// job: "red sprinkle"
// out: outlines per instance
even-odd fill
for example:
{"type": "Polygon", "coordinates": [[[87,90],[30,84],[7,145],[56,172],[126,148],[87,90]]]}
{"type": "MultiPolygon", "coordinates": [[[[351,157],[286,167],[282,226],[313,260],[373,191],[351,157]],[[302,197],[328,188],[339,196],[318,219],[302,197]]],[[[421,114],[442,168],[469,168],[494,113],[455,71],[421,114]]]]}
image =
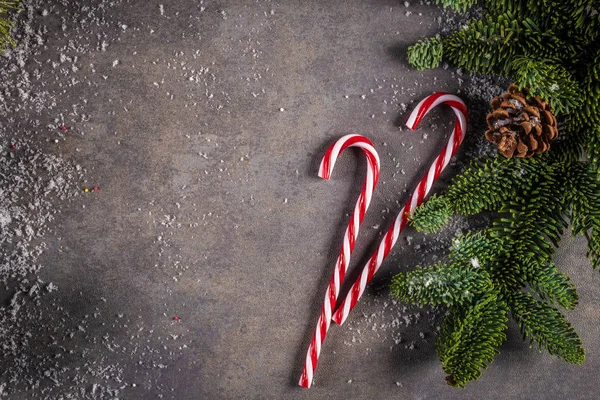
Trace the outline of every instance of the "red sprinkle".
{"type": "Polygon", "coordinates": [[[64,125],[62,125],[61,128],[61,130],[66,131],[67,129],[68,128],[64,125]]]}
{"type": "Polygon", "coordinates": [[[12,149],[16,149],[16,145],[13,144],[11,147],[12,149]]]}
{"type": "Polygon", "coordinates": [[[99,189],[98,185],[97,187],[96,185],[93,189],[93,191],[98,191],[99,189]]]}
{"type": "Polygon", "coordinates": [[[173,319],[173,320],[178,321],[179,321],[179,317],[177,316],[176,315],[173,319]]]}

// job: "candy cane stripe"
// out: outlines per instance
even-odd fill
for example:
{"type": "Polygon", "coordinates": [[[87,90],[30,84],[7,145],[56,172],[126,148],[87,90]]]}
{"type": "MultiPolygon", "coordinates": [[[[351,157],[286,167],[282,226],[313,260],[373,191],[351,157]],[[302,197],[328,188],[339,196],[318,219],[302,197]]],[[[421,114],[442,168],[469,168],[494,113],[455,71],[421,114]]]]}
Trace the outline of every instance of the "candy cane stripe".
{"type": "Polygon", "coordinates": [[[343,150],[349,147],[356,147],[362,149],[367,159],[367,172],[361,193],[357,202],[351,219],[345,233],[343,243],[333,273],[326,291],[320,315],[307,354],[302,374],[299,381],[299,385],[308,388],[312,385],[314,370],[316,369],[322,345],[331,323],[332,311],[336,305],[341,283],[344,279],[359,230],[359,226],[363,219],[372,198],[372,194],[378,180],[380,165],[379,157],[372,143],[364,137],[359,135],[346,135],[329,147],[321,163],[318,175],[326,180],[330,179],[337,158],[343,150]]]}
{"type": "Polygon", "coordinates": [[[409,128],[414,130],[430,110],[440,104],[446,104],[451,107],[456,115],[455,126],[447,144],[442,150],[425,176],[419,183],[414,192],[394,222],[393,226],[387,231],[375,253],[363,268],[358,279],[354,283],[351,289],[343,300],[342,304],[333,315],[333,320],[340,325],[345,321],[350,312],[354,308],[369,282],[391,250],[408,221],[409,216],[422,202],[440,173],[448,164],[462,142],[467,125],[467,108],[460,98],[449,94],[440,92],[423,99],[412,112],[406,124],[409,128]]]}

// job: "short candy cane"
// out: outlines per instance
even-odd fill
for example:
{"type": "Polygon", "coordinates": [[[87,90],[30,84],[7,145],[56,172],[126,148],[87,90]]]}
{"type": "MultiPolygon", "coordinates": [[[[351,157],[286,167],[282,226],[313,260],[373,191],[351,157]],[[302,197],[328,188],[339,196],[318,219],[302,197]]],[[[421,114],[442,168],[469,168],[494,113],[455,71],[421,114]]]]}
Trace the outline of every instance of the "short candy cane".
{"type": "Polygon", "coordinates": [[[409,129],[414,130],[429,111],[438,105],[443,104],[450,106],[456,115],[455,126],[447,144],[435,160],[426,175],[419,183],[417,187],[395,220],[393,225],[386,233],[374,254],[363,268],[359,276],[344,299],[343,302],[334,314],[333,320],[340,325],[345,321],[348,315],[358,302],[366,287],[385,259],[398,239],[400,233],[407,224],[410,215],[416,207],[420,205],[443,169],[445,168],[463,140],[467,127],[467,108],[461,99],[456,96],[441,92],[429,96],[420,102],[411,114],[406,124],[409,129]]]}
{"type": "Polygon", "coordinates": [[[343,242],[332,277],[326,291],[325,297],[320,316],[308,350],[304,367],[299,383],[301,387],[310,388],[313,377],[313,373],[316,368],[321,347],[331,323],[332,313],[335,307],[340,290],[341,283],[345,275],[359,230],[359,226],[363,219],[372,197],[373,192],[378,180],[380,165],[379,157],[371,141],[361,135],[346,135],[335,142],[327,151],[321,163],[318,175],[324,179],[329,180],[337,158],[342,151],[349,147],[357,147],[362,149],[367,159],[367,172],[361,193],[355,207],[353,215],[346,230],[343,242]]]}

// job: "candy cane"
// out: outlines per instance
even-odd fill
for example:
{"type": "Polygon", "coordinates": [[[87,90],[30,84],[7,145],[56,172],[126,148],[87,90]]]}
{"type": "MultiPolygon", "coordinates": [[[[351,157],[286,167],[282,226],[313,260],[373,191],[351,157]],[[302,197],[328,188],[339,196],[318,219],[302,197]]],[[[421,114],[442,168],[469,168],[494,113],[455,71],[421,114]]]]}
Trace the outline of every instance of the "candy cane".
{"type": "Polygon", "coordinates": [[[380,162],[379,157],[371,141],[361,135],[346,135],[335,142],[327,151],[321,163],[318,175],[324,179],[329,180],[337,158],[342,151],[349,147],[357,147],[363,150],[367,159],[367,172],[361,193],[355,207],[353,215],[346,230],[343,242],[332,277],[326,291],[325,297],[320,316],[308,350],[304,367],[299,383],[302,387],[309,388],[312,382],[313,373],[316,368],[321,347],[331,323],[332,312],[335,307],[340,290],[340,285],[344,278],[359,230],[359,226],[371,201],[373,191],[377,183],[380,169],[380,162]]]}
{"type": "Polygon", "coordinates": [[[427,113],[438,105],[443,104],[449,105],[456,115],[455,126],[447,144],[435,160],[428,171],[396,218],[392,227],[388,230],[374,254],[363,268],[359,276],[344,299],[342,304],[334,314],[333,320],[340,325],[345,321],[350,311],[354,308],[366,287],[385,259],[396,242],[400,233],[408,223],[409,216],[418,205],[420,205],[443,169],[447,166],[451,158],[456,152],[464,137],[467,127],[467,108],[461,99],[456,96],[441,92],[429,96],[420,102],[411,114],[406,124],[407,127],[414,131],[427,113]]]}

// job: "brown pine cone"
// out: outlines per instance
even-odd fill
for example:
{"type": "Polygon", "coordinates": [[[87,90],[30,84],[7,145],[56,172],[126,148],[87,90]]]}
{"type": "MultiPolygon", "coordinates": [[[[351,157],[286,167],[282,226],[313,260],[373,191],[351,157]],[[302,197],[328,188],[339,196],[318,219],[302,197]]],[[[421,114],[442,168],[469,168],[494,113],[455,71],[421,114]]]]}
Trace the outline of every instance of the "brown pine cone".
{"type": "Polygon", "coordinates": [[[531,97],[528,88],[520,89],[512,83],[503,97],[497,97],[492,100],[491,105],[494,111],[489,114],[486,119],[489,128],[485,133],[486,138],[491,142],[497,145],[504,156],[510,158],[514,156],[527,158],[546,151],[550,148],[550,141],[558,137],[557,122],[552,112],[551,106],[538,97],[531,97]]]}

